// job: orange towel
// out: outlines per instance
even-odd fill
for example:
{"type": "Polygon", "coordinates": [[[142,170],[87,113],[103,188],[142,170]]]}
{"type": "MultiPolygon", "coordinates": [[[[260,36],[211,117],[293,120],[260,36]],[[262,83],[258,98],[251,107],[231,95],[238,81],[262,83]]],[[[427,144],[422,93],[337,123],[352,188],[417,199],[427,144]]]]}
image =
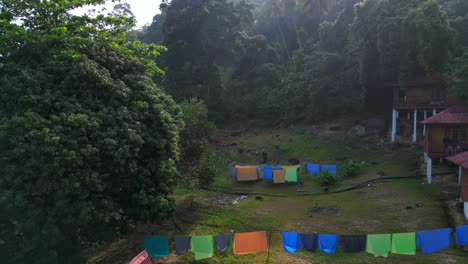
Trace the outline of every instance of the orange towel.
{"type": "Polygon", "coordinates": [[[273,183],[285,183],[285,170],[281,169],[282,170],[273,170],[273,183]]]}
{"type": "Polygon", "coordinates": [[[266,231],[257,231],[259,232],[237,233],[234,236],[234,245],[233,250],[234,254],[245,254],[263,252],[267,252],[268,250],[267,235],[266,231]]]}
{"type": "Polygon", "coordinates": [[[240,181],[245,181],[258,180],[258,175],[257,170],[258,172],[258,167],[254,166],[236,166],[237,172],[237,180],[240,181]]]}

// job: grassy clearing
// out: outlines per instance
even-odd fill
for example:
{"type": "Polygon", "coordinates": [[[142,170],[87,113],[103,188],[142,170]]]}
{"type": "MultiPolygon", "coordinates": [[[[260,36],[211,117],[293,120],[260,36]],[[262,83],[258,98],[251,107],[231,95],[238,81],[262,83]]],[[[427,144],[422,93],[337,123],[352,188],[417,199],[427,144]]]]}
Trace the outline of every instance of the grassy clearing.
{"type": "MultiPolygon", "coordinates": [[[[303,252],[293,255],[284,252],[281,243],[281,234],[278,230],[306,232],[349,234],[408,232],[448,227],[447,217],[440,200],[447,197],[442,186],[438,185],[429,186],[420,180],[400,180],[376,184],[357,190],[337,194],[310,196],[287,196],[297,194],[295,184],[274,185],[268,182],[234,183],[227,175],[227,165],[233,161],[239,161],[249,163],[258,163],[261,156],[255,154],[265,150],[272,156],[274,145],[279,144],[282,150],[282,164],[286,164],[287,159],[291,157],[304,161],[316,161],[322,164],[329,163],[339,163],[346,159],[353,159],[363,162],[363,167],[357,177],[344,180],[330,190],[338,190],[374,178],[376,173],[382,171],[387,176],[410,176],[415,174],[420,153],[420,149],[409,147],[391,151],[387,145],[381,144],[378,138],[360,138],[350,137],[341,132],[310,133],[305,129],[293,131],[256,131],[244,133],[243,137],[217,137],[218,144],[212,146],[212,150],[217,159],[219,174],[215,181],[215,187],[225,190],[240,190],[267,193],[286,194],[282,197],[262,196],[262,201],[251,197],[234,206],[213,206],[206,202],[214,197],[223,197],[223,194],[204,191],[177,190],[174,195],[178,202],[178,212],[175,217],[175,221],[184,226],[183,231],[157,226],[140,227],[137,235],[127,242],[140,249],[142,238],[145,234],[184,234],[199,235],[266,230],[272,230],[271,237],[270,263],[460,263],[468,260],[458,256],[439,254],[409,256],[391,255],[387,258],[376,258],[366,253],[346,254],[339,251],[332,257],[318,251],[314,254],[303,252]],[[310,213],[315,206],[337,209],[333,213],[319,214],[310,213]],[[234,142],[238,145],[226,147],[234,142]],[[244,149],[243,153],[239,153],[239,148],[244,149]],[[188,206],[187,200],[192,201],[188,206]]],[[[225,255],[216,255],[212,258],[198,263],[267,263],[268,253],[233,256],[232,251],[225,255]]],[[[305,193],[321,193],[322,191],[316,179],[306,175],[303,169],[302,175],[305,193]]],[[[182,257],[172,256],[167,259],[154,260],[155,263],[190,263],[194,261],[191,253],[182,257]]],[[[455,247],[447,252],[454,254],[462,254],[455,247]]]]}

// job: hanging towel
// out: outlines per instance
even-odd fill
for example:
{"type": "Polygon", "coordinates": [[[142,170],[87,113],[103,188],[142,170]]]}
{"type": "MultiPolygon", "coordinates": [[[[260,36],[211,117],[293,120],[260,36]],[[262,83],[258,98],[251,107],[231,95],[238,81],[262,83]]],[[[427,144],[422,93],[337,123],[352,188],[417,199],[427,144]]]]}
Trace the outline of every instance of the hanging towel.
{"type": "Polygon", "coordinates": [[[465,226],[460,226],[456,227],[456,241],[457,245],[468,245],[468,225],[463,225],[465,226]]]}
{"type": "Polygon", "coordinates": [[[265,167],[262,169],[263,173],[263,178],[265,181],[269,181],[273,180],[273,169],[270,167],[265,167]]]}
{"type": "Polygon", "coordinates": [[[213,237],[211,236],[193,236],[191,240],[191,248],[195,255],[195,260],[199,260],[209,258],[213,256],[213,237]]]}
{"type": "Polygon", "coordinates": [[[285,170],[281,169],[279,170],[273,170],[273,183],[285,183],[285,170]]]}
{"type": "Polygon", "coordinates": [[[175,236],[174,240],[175,244],[175,246],[176,254],[181,255],[186,254],[190,248],[191,237],[189,236],[175,236]]]}
{"type": "Polygon", "coordinates": [[[416,234],[413,232],[409,233],[400,233],[392,234],[392,248],[391,252],[395,254],[415,255],[416,247],[416,234]]]}
{"type": "Polygon", "coordinates": [[[287,252],[292,253],[294,253],[293,254],[297,252],[299,248],[299,234],[295,232],[284,232],[283,230],[282,235],[283,249],[287,252]]]}
{"type": "Polygon", "coordinates": [[[335,252],[337,247],[338,241],[338,235],[330,235],[320,234],[319,233],[318,238],[319,249],[323,252],[327,254],[333,255],[335,252]]]}
{"type": "Polygon", "coordinates": [[[296,166],[291,167],[287,166],[289,167],[284,167],[285,169],[285,181],[288,182],[298,182],[299,174],[299,168],[296,166]]]}
{"type": "Polygon", "coordinates": [[[336,176],[337,174],[337,169],[336,165],[322,165],[322,171],[324,171],[324,172],[328,170],[330,172],[332,176],[336,176]]]}
{"type": "Polygon", "coordinates": [[[230,167],[229,169],[229,173],[231,177],[232,177],[234,181],[237,181],[237,169],[234,167],[230,167]]]}
{"type": "Polygon", "coordinates": [[[422,254],[426,254],[446,249],[450,247],[451,235],[451,228],[446,228],[444,229],[433,230],[427,231],[423,231],[417,232],[417,244],[422,250],[422,254]]]}
{"type": "Polygon", "coordinates": [[[320,171],[320,165],[318,164],[314,164],[306,163],[304,164],[306,168],[308,174],[313,175],[318,175],[320,171]]]}
{"type": "Polygon", "coordinates": [[[234,254],[245,254],[261,252],[267,252],[268,250],[267,235],[266,231],[257,231],[259,232],[237,233],[234,236],[234,254]]]}
{"type": "Polygon", "coordinates": [[[371,235],[367,235],[366,249],[366,253],[367,252],[377,257],[379,256],[383,257],[387,257],[389,252],[391,249],[391,234],[373,234],[371,235]]]}
{"type": "Polygon", "coordinates": [[[145,236],[144,239],[144,248],[147,250],[149,257],[165,257],[169,256],[169,240],[167,236],[145,236]]]}
{"type": "Polygon", "coordinates": [[[341,235],[339,241],[340,239],[340,245],[344,252],[349,253],[355,253],[362,252],[366,250],[366,239],[367,239],[366,235],[341,235]]]}
{"type": "Polygon", "coordinates": [[[256,166],[237,166],[236,164],[237,174],[237,181],[248,181],[257,180],[258,178],[258,167],[256,166]]]}
{"type": "Polygon", "coordinates": [[[214,238],[215,247],[218,253],[225,253],[228,249],[230,246],[232,238],[232,235],[230,234],[224,234],[222,235],[215,235],[214,238]]]}
{"type": "Polygon", "coordinates": [[[318,245],[318,241],[317,237],[319,237],[315,234],[300,234],[300,240],[302,244],[303,249],[304,249],[312,253],[314,253],[316,250],[318,245]]]}
{"type": "Polygon", "coordinates": [[[129,264],[152,264],[151,260],[150,259],[146,250],[144,250],[131,260],[129,264]]]}

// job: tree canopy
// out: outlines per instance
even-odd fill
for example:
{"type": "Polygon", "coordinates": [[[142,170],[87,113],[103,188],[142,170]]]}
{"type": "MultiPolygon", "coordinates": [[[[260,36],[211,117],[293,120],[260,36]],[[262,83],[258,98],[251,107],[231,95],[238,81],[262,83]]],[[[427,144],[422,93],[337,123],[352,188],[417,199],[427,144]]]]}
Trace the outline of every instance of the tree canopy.
{"type": "Polygon", "coordinates": [[[85,263],[80,253],[82,244],[109,239],[123,233],[136,221],[162,221],[172,214],[174,202],[169,196],[175,183],[176,163],[179,157],[179,132],[183,126],[180,109],[171,98],[155,85],[150,77],[161,72],[154,59],[164,49],[158,46],[126,41],[125,33],[133,26],[133,17],[100,15],[96,17],[71,15],[68,11],[85,4],[97,4],[105,1],[16,1],[2,0],[0,20],[0,144],[0,237],[4,243],[0,248],[3,263],[85,263]]]}

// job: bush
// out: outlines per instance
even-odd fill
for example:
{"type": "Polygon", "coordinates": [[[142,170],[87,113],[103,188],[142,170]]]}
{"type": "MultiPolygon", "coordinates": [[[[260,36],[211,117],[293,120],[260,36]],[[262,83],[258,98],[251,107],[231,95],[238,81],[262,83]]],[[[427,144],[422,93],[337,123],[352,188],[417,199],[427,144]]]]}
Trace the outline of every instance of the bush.
{"type": "Polygon", "coordinates": [[[361,166],[360,162],[353,160],[349,160],[340,166],[340,176],[343,177],[355,177],[361,168],[361,166]]]}
{"type": "Polygon", "coordinates": [[[333,176],[329,170],[325,171],[321,171],[318,175],[317,178],[321,185],[321,186],[326,187],[327,187],[331,186],[335,184],[337,180],[335,176],[333,176]]]}

